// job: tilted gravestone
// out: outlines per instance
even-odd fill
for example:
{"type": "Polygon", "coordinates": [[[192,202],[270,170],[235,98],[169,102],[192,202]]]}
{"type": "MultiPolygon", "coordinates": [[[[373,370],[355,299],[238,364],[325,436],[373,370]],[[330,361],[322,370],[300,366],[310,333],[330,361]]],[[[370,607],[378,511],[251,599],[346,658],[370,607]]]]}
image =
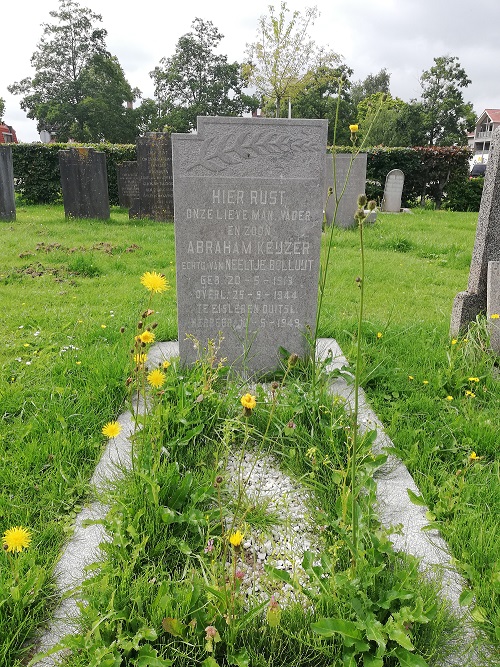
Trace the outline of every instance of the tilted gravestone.
{"type": "Polygon", "coordinates": [[[387,174],[382,205],[382,210],[385,212],[400,212],[401,208],[402,193],[404,184],[404,173],[399,169],[393,169],[387,174]]]}
{"type": "Polygon", "coordinates": [[[220,353],[233,367],[253,373],[271,371],[279,366],[279,348],[304,356],[308,351],[307,332],[315,327],[324,187],[324,157],[326,149],[327,121],[316,120],[198,117],[198,134],[173,134],[173,147],[178,323],[181,362],[193,362],[197,356],[191,340],[186,340],[186,334],[192,335],[204,348],[222,332],[224,338],[220,353]]]}
{"type": "MultiPolygon", "coordinates": [[[[335,225],[344,228],[354,227],[356,224],[354,216],[358,207],[357,201],[360,194],[365,194],[367,157],[367,153],[360,153],[354,159],[350,169],[352,154],[336,153],[335,158],[335,178],[337,186],[336,195],[339,201],[335,218],[335,225]]],[[[325,167],[326,177],[325,202],[326,202],[328,188],[333,188],[334,181],[333,170],[333,154],[327,154],[325,167]]],[[[327,225],[332,224],[335,213],[335,190],[328,200],[325,211],[327,225]]]]}
{"type": "Polygon", "coordinates": [[[10,146],[0,146],[0,221],[12,221],[16,219],[16,214],[13,171],[12,150],[10,146]]]}
{"type": "Polygon", "coordinates": [[[461,292],[456,295],[453,305],[450,330],[451,335],[455,336],[477,317],[478,313],[486,313],[487,307],[487,284],[488,262],[500,261],[500,127],[493,132],[492,147],[487,166],[476,231],[476,235],[469,276],[467,291],[461,292]]]}
{"type": "Polygon", "coordinates": [[[118,194],[119,206],[126,208],[130,208],[139,195],[138,176],[138,169],[136,161],[126,161],[117,165],[117,176],[118,194]]]}
{"type": "Polygon", "coordinates": [[[172,142],[170,133],[158,132],[150,132],[136,139],[139,193],[138,199],[134,201],[129,213],[131,218],[149,218],[156,221],[172,221],[174,214],[172,164],[172,142]]]}
{"type": "Polygon", "coordinates": [[[91,148],[70,148],[72,149],[59,151],[59,164],[65,214],[66,218],[86,218],[109,219],[110,213],[106,164],[106,155],[91,148]]]}

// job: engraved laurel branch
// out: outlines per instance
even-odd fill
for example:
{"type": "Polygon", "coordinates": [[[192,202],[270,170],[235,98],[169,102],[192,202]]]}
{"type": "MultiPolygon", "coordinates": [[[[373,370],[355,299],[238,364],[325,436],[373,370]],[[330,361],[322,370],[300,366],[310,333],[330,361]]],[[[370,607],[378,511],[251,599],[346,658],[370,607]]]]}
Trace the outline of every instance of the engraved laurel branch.
{"type": "Polygon", "coordinates": [[[249,131],[220,139],[213,138],[203,140],[198,160],[188,168],[188,171],[200,166],[212,172],[222,171],[233,165],[241,164],[244,160],[265,156],[278,156],[300,151],[305,152],[316,150],[317,142],[309,135],[298,133],[293,136],[286,136],[274,131],[263,131],[259,132],[249,131]]]}

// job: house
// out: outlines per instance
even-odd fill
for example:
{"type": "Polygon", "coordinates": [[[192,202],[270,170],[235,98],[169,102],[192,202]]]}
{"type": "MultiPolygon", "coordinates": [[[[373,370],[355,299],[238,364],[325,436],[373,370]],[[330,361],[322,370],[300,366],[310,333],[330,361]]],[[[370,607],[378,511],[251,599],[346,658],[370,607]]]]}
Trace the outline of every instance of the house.
{"type": "Polygon", "coordinates": [[[0,144],[5,143],[18,143],[15,131],[12,126],[10,126],[1,121],[0,122],[0,144]]]}
{"type": "Polygon", "coordinates": [[[476,122],[475,130],[472,137],[468,137],[468,143],[473,152],[473,156],[472,163],[487,163],[491,145],[491,138],[494,130],[500,126],[500,109],[485,109],[476,122]]]}

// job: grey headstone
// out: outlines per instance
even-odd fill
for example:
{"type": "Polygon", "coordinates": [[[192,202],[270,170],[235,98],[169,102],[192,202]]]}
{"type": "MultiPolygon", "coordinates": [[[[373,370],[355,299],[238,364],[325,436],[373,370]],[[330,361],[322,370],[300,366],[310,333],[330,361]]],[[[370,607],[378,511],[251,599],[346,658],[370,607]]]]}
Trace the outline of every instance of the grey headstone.
{"type": "Polygon", "coordinates": [[[404,183],[404,173],[399,169],[393,169],[387,174],[382,205],[382,210],[386,212],[395,212],[399,213],[401,209],[401,202],[404,183]]]}
{"type": "Polygon", "coordinates": [[[491,316],[498,316],[500,313],[500,261],[490,261],[488,264],[487,287],[487,314],[490,338],[490,345],[492,350],[500,355],[500,318],[491,316]]]}
{"type": "MultiPolygon", "coordinates": [[[[346,228],[355,226],[354,216],[358,207],[357,201],[360,194],[365,194],[367,154],[362,152],[355,157],[349,173],[352,156],[351,154],[336,153],[335,158],[335,172],[337,187],[338,208],[335,223],[339,227],[346,228]]],[[[333,186],[333,154],[327,154],[325,167],[326,177],[325,202],[326,202],[328,188],[333,186]]],[[[328,226],[332,223],[335,211],[335,194],[331,194],[326,207],[326,219],[328,226]]]]}
{"type": "Polygon", "coordinates": [[[173,194],[172,161],[172,143],[170,133],[156,132],[150,132],[136,139],[139,189],[139,199],[134,201],[129,213],[130,217],[147,218],[157,221],[172,221],[174,213],[173,194]]]}
{"type": "Polygon", "coordinates": [[[16,213],[14,187],[13,167],[12,156],[12,150],[10,146],[0,146],[0,221],[12,221],[16,219],[16,213]]]}
{"type": "Polygon", "coordinates": [[[139,195],[138,176],[138,166],[136,161],[126,161],[117,165],[117,175],[118,193],[119,205],[125,208],[129,208],[133,205],[133,201],[137,199],[139,195]]]}
{"type": "Polygon", "coordinates": [[[478,314],[486,312],[487,304],[487,274],[489,261],[500,261],[500,127],[493,132],[492,147],[487,165],[476,231],[475,242],[470,269],[467,291],[461,292],[456,295],[453,305],[450,329],[452,335],[456,335],[467,327],[470,322],[474,321],[478,314]]]}
{"type": "Polygon", "coordinates": [[[109,219],[110,215],[106,161],[106,156],[104,152],[98,152],[91,148],[70,148],[72,149],[59,151],[59,161],[64,208],[66,217],[81,218],[109,219]]]}
{"type": "Polygon", "coordinates": [[[178,325],[181,362],[193,362],[197,356],[191,341],[186,340],[186,334],[192,334],[205,348],[208,340],[216,340],[220,330],[224,337],[221,353],[233,367],[250,372],[272,371],[279,365],[279,347],[302,356],[308,352],[307,331],[315,327],[322,219],[327,122],[322,120],[198,117],[198,135],[174,134],[173,142],[178,325]]]}

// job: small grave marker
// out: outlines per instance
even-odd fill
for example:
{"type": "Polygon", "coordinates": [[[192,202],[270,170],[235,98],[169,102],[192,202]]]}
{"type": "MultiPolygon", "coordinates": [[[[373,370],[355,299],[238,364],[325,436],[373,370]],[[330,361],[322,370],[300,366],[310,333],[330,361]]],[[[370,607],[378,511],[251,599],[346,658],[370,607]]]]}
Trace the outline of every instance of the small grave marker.
{"type": "MultiPolygon", "coordinates": [[[[354,159],[345,190],[343,195],[339,202],[335,224],[340,227],[345,228],[356,226],[354,216],[358,207],[357,203],[359,195],[365,193],[367,153],[360,153],[354,159]]],[[[352,157],[351,154],[337,153],[335,157],[337,192],[337,199],[342,193],[352,157]]],[[[333,155],[329,153],[326,157],[325,169],[326,173],[325,203],[326,201],[328,188],[333,186],[333,155]]],[[[332,224],[335,208],[335,198],[333,193],[329,199],[326,208],[326,220],[328,225],[332,224]]]]}
{"type": "Polygon", "coordinates": [[[451,335],[455,336],[477,317],[478,313],[486,313],[487,307],[487,283],[488,263],[494,261],[500,261],[500,127],[493,132],[492,143],[492,148],[488,162],[481,201],[467,290],[456,295],[453,305],[450,330],[451,335]]]}
{"type": "Polygon", "coordinates": [[[117,176],[118,192],[119,206],[126,208],[130,208],[133,206],[133,202],[139,197],[138,174],[138,167],[136,161],[126,161],[117,165],[117,176]]]}
{"type": "Polygon", "coordinates": [[[172,143],[170,133],[158,132],[148,132],[142,137],[137,138],[136,143],[137,149],[138,191],[138,198],[134,201],[129,213],[131,218],[149,218],[156,221],[172,221],[174,214],[172,164],[172,143]]]}
{"type": "Polygon", "coordinates": [[[387,174],[382,205],[382,211],[387,212],[400,212],[401,208],[402,193],[404,184],[404,173],[399,169],[393,169],[387,174]]]}
{"type": "Polygon", "coordinates": [[[13,167],[12,156],[12,150],[10,146],[0,146],[0,221],[14,221],[16,218],[13,167]]]}
{"type": "Polygon", "coordinates": [[[106,156],[104,152],[98,152],[91,148],[70,148],[72,149],[59,151],[59,161],[65,216],[69,218],[86,218],[109,219],[110,213],[106,164],[106,156]]]}
{"type": "Polygon", "coordinates": [[[220,354],[236,367],[254,372],[272,371],[279,365],[279,347],[303,356],[308,350],[307,331],[315,326],[324,186],[324,161],[327,121],[315,120],[199,117],[197,135],[173,134],[175,220],[179,345],[182,362],[193,362],[197,355],[186,335],[191,334],[204,346],[221,332],[224,338],[220,354]]]}

